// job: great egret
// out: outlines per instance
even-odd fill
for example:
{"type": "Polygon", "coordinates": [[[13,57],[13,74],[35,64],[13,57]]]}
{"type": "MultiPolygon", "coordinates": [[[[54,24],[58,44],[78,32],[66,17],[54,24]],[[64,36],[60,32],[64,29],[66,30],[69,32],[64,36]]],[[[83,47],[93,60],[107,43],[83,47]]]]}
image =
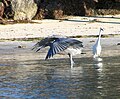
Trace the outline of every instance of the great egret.
{"type": "Polygon", "coordinates": [[[103,31],[103,28],[100,28],[99,35],[99,36],[94,46],[93,47],[93,57],[96,58],[100,56],[102,47],[101,46],[101,41],[100,43],[101,35],[101,31],[103,31]]]}
{"type": "Polygon", "coordinates": [[[65,54],[69,55],[71,67],[72,69],[74,62],[72,57],[75,55],[80,54],[81,54],[81,51],[83,47],[82,42],[78,40],[71,38],[64,37],[59,35],[52,35],[54,36],[50,36],[43,39],[34,45],[33,49],[36,49],[36,52],[42,49],[43,48],[47,47],[48,46],[50,47],[47,54],[45,59],[47,59],[53,57],[53,55],[58,54],[65,54]]]}

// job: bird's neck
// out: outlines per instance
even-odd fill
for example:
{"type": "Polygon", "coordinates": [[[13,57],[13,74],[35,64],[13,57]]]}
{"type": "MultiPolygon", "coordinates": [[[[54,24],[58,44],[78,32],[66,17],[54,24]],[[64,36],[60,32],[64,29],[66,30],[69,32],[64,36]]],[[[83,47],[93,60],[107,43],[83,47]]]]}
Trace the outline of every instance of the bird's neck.
{"type": "Polygon", "coordinates": [[[99,37],[96,43],[99,45],[100,43],[100,39],[99,37]]]}
{"type": "Polygon", "coordinates": [[[99,44],[100,44],[101,34],[101,29],[99,32],[99,36],[97,42],[99,44]]]}

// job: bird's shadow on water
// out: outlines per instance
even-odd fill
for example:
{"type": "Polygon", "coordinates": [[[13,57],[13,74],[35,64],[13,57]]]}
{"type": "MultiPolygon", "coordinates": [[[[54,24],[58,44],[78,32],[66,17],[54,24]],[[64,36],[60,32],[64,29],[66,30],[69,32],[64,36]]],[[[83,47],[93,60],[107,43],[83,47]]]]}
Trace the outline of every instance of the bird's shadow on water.
{"type": "Polygon", "coordinates": [[[118,58],[110,57],[97,58],[95,59],[91,57],[85,57],[83,58],[74,58],[74,61],[75,63],[72,69],[71,70],[70,62],[69,58],[52,59],[46,60],[42,59],[38,60],[40,59],[34,60],[30,60],[18,62],[17,66],[22,67],[20,66],[24,67],[23,66],[30,68],[29,67],[35,70],[35,69],[42,70],[46,70],[50,71],[48,70],[57,71],[55,70],[60,71],[70,71],[74,72],[77,71],[78,73],[79,69],[81,71],[82,69],[80,68],[89,69],[87,68],[92,69],[93,69],[99,72],[102,72],[104,68],[102,68],[106,66],[109,61],[110,60],[111,60],[110,63],[111,61],[110,65],[111,64],[115,62],[117,63],[119,61],[115,59],[118,59],[119,57],[118,58]],[[105,66],[103,66],[104,64],[105,66]]]}
{"type": "MultiPolygon", "coordinates": [[[[69,58],[62,58],[58,59],[50,59],[46,60],[42,59],[38,60],[40,59],[36,60],[33,60],[21,61],[17,63],[21,66],[22,65],[31,66],[29,65],[34,65],[48,67],[63,68],[67,68],[67,69],[71,67],[70,65],[70,61],[69,58]]],[[[82,66],[86,65],[84,66],[89,65],[87,66],[91,65],[89,66],[93,65],[97,65],[98,62],[98,64],[101,63],[103,61],[102,58],[94,59],[91,57],[86,57],[88,58],[84,57],[86,58],[74,58],[74,60],[75,64],[74,64],[73,68],[81,66],[82,66]]]]}
{"type": "Polygon", "coordinates": [[[86,58],[74,58],[74,60],[75,64],[74,64],[73,68],[71,68],[70,63],[70,62],[69,58],[54,59],[44,60],[35,60],[37,61],[33,64],[31,65],[37,65],[37,68],[48,71],[46,73],[47,76],[48,74],[50,77],[51,73],[53,75],[62,75],[62,77],[69,77],[82,76],[84,73],[85,72],[89,70],[92,71],[102,72],[102,69],[103,65],[102,61],[97,60],[93,60],[93,58],[92,57],[88,57],[86,58]]]}

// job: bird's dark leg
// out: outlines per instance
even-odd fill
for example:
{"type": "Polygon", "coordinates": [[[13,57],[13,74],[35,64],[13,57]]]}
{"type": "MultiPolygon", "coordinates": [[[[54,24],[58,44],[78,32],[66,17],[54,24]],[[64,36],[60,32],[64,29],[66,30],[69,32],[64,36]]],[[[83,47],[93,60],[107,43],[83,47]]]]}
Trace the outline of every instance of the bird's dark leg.
{"type": "Polygon", "coordinates": [[[72,57],[72,54],[68,53],[70,60],[71,67],[72,69],[74,64],[75,64],[72,57]]]}

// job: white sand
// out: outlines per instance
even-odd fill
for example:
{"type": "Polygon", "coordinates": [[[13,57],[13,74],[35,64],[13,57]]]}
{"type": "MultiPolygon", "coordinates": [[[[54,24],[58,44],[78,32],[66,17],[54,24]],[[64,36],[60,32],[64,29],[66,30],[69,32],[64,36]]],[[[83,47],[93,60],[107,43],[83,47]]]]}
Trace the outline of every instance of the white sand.
{"type": "Polygon", "coordinates": [[[120,18],[113,18],[91,17],[69,17],[69,20],[62,20],[64,21],[56,20],[41,20],[37,21],[35,20],[33,21],[38,23],[17,24],[9,25],[0,25],[0,39],[4,39],[21,38],[31,38],[46,37],[46,36],[55,34],[56,35],[74,36],[92,35],[98,35],[99,29],[100,27],[104,28],[104,30],[103,34],[120,34],[120,18]]]}

